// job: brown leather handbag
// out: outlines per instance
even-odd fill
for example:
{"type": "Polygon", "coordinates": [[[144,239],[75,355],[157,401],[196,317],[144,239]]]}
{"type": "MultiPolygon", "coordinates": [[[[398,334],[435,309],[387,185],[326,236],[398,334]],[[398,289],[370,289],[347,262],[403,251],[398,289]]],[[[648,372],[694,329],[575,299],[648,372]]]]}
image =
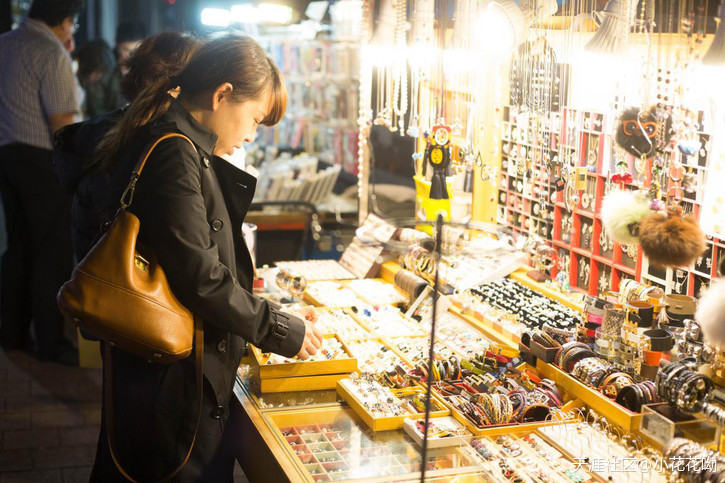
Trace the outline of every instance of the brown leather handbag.
{"type": "Polygon", "coordinates": [[[180,137],[193,144],[186,136],[174,132],[159,136],[147,146],[133,172],[129,183],[121,199],[121,206],[105,233],[73,271],[71,279],[62,286],[57,295],[57,302],[63,315],[85,331],[123,350],[153,362],[170,363],[186,358],[191,354],[194,338],[194,317],[177,299],[170,289],[164,273],[152,252],[136,244],[140,223],[136,216],[126,210],[132,203],[136,184],[151,152],[161,141],[174,137],[180,137]]]}

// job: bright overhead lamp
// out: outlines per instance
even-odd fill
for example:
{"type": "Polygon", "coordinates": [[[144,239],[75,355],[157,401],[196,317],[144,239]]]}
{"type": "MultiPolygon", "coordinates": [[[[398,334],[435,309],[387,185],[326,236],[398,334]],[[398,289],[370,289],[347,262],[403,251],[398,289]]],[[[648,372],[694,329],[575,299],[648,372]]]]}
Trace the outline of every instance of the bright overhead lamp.
{"type": "Polygon", "coordinates": [[[228,27],[230,23],[230,11],[225,9],[213,8],[204,8],[201,13],[201,23],[206,26],[221,27],[228,27]]]}
{"type": "Polygon", "coordinates": [[[529,26],[536,20],[542,20],[556,13],[558,5],[556,0],[544,0],[522,1],[520,7],[512,0],[495,0],[488,4],[476,22],[474,36],[481,48],[488,51],[508,52],[516,48],[526,40],[529,26]]]}
{"type": "Polygon", "coordinates": [[[257,8],[260,22],[263,23],[289,24],[292,20],[294,14],[293,9],[289,6],[271,3],[260,3],[257,8]]]}
{"type": "Polygon", "coordinates": [[[231,20],[236,23],[247,24],[255,24],[259,23],[259,16],[257,8],[251,4],[243,4],[239,5],[233,5],[230,10],[231,16],[231,20]]]}
{"type": "Polygon", "coordinates": [[[725,26],[723,26],[723,21],[725,18],[725,0],[721,0],[719,11],[719,23],[714,38],[710,47],[702,59],[702,63],[706,65],[714,65],[721,66],[725,65],[725,26]]]}
{"type": "Polygon", "coordinates": [[[628,45],[630,31],[635,13],[637,4],[637,0],[608,0],[603,11],[594,14],[594,21],[600,24],[599,28],[595,34],[586,45],[585,49],[592,52],[597,52],[605,54],[614,54],[622,52],[628,45]]]}

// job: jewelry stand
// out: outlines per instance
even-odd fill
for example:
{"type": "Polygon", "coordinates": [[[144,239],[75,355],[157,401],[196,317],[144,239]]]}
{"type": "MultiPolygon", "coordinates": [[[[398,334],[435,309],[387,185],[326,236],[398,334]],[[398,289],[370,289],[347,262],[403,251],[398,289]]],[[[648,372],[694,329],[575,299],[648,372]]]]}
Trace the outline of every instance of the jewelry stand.
{"type": "Polygon", "coordinates": [[[438,289],[439,281],[439,268],[441,256],[443,216],[439,214],[437,217],[435,227],[436,232],[434,253],[436,264],[432,294],[433,298],[432,306],[431,323],[430,342],[428,364],[428,373],[429,377],[426,378],[425,414],[423,432],[423,441],[421,459],[421,482],[425,482],[425,476],[427,463],[428,441],[428,435],[431,407],[432,379],[429,375],[433,375],[434,354],[435,336],[437,313],[437,303],[439,295],[438,289]]]}

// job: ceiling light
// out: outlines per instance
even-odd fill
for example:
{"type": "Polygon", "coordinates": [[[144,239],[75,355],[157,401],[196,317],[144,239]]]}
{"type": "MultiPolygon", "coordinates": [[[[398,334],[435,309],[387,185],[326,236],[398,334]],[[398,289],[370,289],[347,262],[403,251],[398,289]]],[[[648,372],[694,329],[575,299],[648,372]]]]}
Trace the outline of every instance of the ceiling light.
{"type": "Polygon", "coordinates": [[[558,6],[556,0],[536,0],[526,2],[522,1],[520,7],[512,0],[498,0],[490,2],[480,16],[475,27],[474,37],[480,47],[486,51],[507,53],[520,45],[526,40],[529,26],[536,20],[542,20],[556,13],[558,6]]]}
{"type": "Polygon", "coordinates": [[[259,15],[256,7],[251,4],[243,4],[241,5],[236,5],[232,6],[230,10],[231,16],[231,20],[236,23],[249,24],[254,24],[259,23],[259,15]]]}
{"type": "Polygon", "coordinates": [[[625,49],[628,44],[630,31],[637,3],[637,0],[608,0],[603,11],[595,14],[595,21],[599,20],[600,24],[599,28],[590,41],[586,44],[585,49],[589,51],[607,54],[619,53],[625,49]]]}
{"type": "Polygon", "coordinates": [[[230,23],[230,11],[225,9],[211,8],[204,8],[201,13],[201,22],[203,25],[217,27],[228,27],[230,23]]]}
{"type": "Polygon", "coordinates": [[[293,10],[291,7],[284,5],[269,3],[260,3],[258,7],[258,13],[260,22],[265,23],[287,24],[291,22],[293,17],[293,10]]]}

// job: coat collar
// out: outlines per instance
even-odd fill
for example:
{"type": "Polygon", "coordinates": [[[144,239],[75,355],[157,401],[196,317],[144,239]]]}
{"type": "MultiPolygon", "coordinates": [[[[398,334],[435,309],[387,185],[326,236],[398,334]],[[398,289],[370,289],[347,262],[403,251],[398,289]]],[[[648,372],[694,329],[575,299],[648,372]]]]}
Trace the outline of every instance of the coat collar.
{"type": "Polygon", "coordinates": [[[175,123],[177,129],[191,139],[197,147],[203,151],[208,157],[212,157],[218,138],[215,134],[199,123],[192,116],[182,105],[177,99],[172,98],[169,109],[166,114],[162,117],[162,121],[175,123]]]}
{"type": "Polygon", "coordinates": [[[227,208],[234,226],[240,226],[243,222],[254,196],[257,180],[254,176],[236,167],[229,162],[215,155],[212,159],[212,166],[215,172],[226,201],[227,208]]]}

